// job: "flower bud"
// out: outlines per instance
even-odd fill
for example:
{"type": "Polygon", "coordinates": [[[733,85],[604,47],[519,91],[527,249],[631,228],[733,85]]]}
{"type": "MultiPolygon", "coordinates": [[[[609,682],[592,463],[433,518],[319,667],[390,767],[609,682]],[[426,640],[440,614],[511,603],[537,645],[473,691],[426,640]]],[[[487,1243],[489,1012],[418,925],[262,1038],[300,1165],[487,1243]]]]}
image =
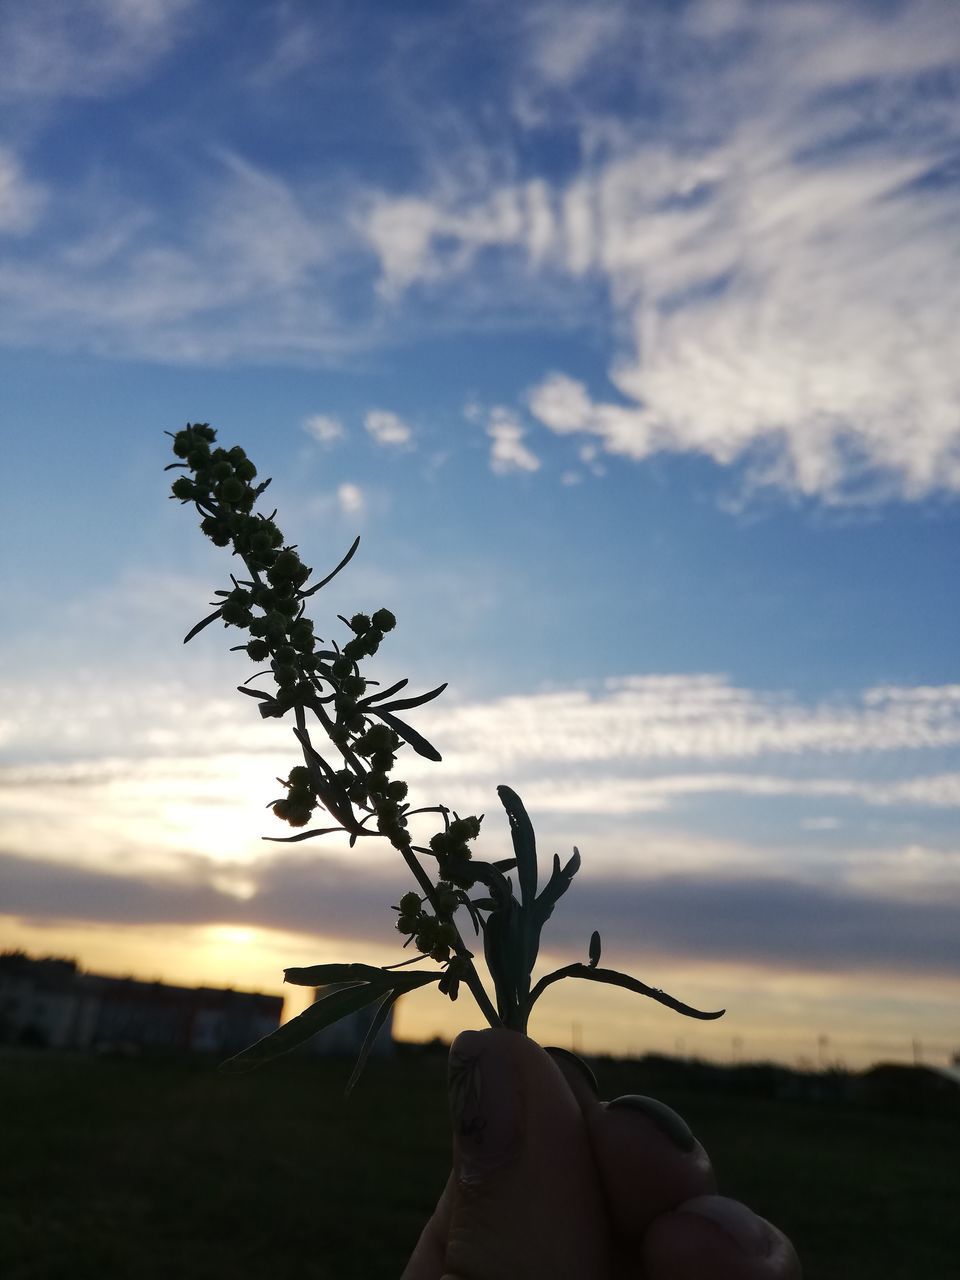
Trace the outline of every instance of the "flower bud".
{"type": "Polygon", "coordinates": [[[308,805],[295,804],[291,804],[288,809],[286,817],[288,824],[294,827],[303,827],[309,822],[312,816],[312,810],[308,805]]]}
{"type": "Polygon", "coordinates": [[[222,502],[233,504],[237,502],[242,496],[244,492],[244,487],[241,481],[232,477],[222,481],[218,488],[218,496],[222,502]]]}
{"type": "Polygon", "coordinates": [[[249,609],[244,605],[232,599],[228,599],[221,608],[221,615],[225,623],[241,627],[247,627],[253,619],[249,609]]]}
{"type": "Polygon", "coordinates": [[[421,898],[415,891],[409,891],[400,898],[399,909],[401,913],[407,915],[419,912],[421,904],[421,898]]]}
{"type": "Polygon", "coordinates": [[[254,639],[247,644],[246,649],[248,655],[253,661],[260,662],[266,660],[270,651],[268,645],[262,640],[258,639],[254,639]]]}
{"type": "Polygon", "coordinates": [[[172,448],[176,456],[182,458],[186,458],[194,446],[195,440],[194,436],[189,427],[176,433],[172,448]]]}
{"type": "Polygon", "coordinates": [[[171,487],[171,491],[173,496],[183,501],[186,501],[194,497],[196,492],[194,484],[187,476],[181,476],[174,481],[171,487]]]}
{"type": "Polygon", "coordinates": [[[349,625],[356,635],[361,635],[370,629],[371,623],[369,616],[363,613],[357,613],[349,620],[349,625]]]}
{"type": "Polygon", "coordinates": [[[271,582],[276,582],[291,578],[301,564],[298,554],[291,550],[284,550],[279,553],[268,575],[271,582]]]}
{"type": "Polygon", "coordinates": [[[393,613],[389,609],[381,608],[376,611],[372,617],[372,625],[381,632],[387,632],[393,629],[396,624],[396,619],[393,613]]]}

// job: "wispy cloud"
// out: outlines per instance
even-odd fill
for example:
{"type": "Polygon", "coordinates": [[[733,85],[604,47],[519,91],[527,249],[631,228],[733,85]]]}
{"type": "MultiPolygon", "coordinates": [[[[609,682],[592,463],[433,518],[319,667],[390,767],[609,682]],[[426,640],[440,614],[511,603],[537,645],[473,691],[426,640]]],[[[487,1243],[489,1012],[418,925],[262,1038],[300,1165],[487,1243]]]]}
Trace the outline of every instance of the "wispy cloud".
{"type": "Polygon", "coordinates": [[[44,189],[38,184],[30,181],[23,172],[22,164],[10,148],[0,145],[0,233],[15,235],[26,232],[33,227],[43,207],[45,196],[44,189]]]}
{"type": "Polygon", "coordinates": [[[76,0],[67,11],[55,0],[34,0],[28,5],[4,5],[0,11],[0,59],[5,71],[0,83],[0,99],[105,96],[140,75],[170,51],[183,29],[196,0],[76,0]]]}
{"type": "Polygon", "coordinates": [[[574,79],[599,46],[617,77],[629,47],[641,77],[647,67],[668,111],[665,136],[655,142],[581,101],[574,117],[589,158],[576,176],[561,185],[531,179],[474,197],[456,191],[439,198],[380,202],[368,228],[390,290],[465,276],[495,246],[506,266],[520,256],[536,272],[602,280],[624,338],[609,371],[614,393],[597,396],[559,370],[531,392],[532,413],[552,431],[595,437],[609,453],[641,460],[659,452],[693,452],[723,464],[746,461],[749,483],[844,502],[960,491],[960,340],[950,318],[960,306],[954,158],[960,138],[960,112],[941,70],[960,67],[960,31],[946,7],[917,0],[890,10],[857,5],[692,5],[668,26],[605,4],[581,15],[590,32],[581,52],[552,25],[541,31],[531,56],[548,92],[574,79]],[[687,54],[711,73],[663,79],[687,54]]]}

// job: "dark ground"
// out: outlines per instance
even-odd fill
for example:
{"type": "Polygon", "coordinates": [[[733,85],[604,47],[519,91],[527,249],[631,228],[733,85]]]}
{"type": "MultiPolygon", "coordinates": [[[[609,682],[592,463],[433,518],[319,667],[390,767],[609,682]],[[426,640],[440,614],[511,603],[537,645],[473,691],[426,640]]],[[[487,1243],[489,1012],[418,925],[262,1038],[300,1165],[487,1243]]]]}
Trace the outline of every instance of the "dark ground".
{"type": "MultiPolygon", "coordinates": [[[[207,1059],[122,1060],[23,1051],[0,1054],[0,1275],[6,1280],[254,1280],[396,1280],[446,1177],[449,1147],[444,1098],[445,1058],[406,1054],[390,1062],[372,1062],[348,1103],[341,1093],[351,1065],[340,1060],[290,1059],[245,1076],[221,1076],[207,1059]]],[[[713,1157],[724,1192],[747,1201],[794,1237],[808,1280],[953,1280],[960,1274],[960,1110],[956,1106],[894,1107],[838,1100],[775,1099],[761,1080],[754,1089],[671,1075],[663,1064],[595,1063],[604,1096],[653,1091],[684,1114],[713,1157]]]]}

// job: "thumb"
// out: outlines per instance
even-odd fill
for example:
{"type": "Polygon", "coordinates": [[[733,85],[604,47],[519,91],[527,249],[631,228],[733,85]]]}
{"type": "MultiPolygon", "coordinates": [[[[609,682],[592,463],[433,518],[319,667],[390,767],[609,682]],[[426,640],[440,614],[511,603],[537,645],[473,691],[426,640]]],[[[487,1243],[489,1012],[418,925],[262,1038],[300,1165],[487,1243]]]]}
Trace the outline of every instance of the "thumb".
{"type": "Polygon", "coordinates": [[[560,1070],[542,1049],[518,1032],[499,1029],[460,1034],[450,1053],[450,1098],[454,1140],[454,1174],[443,1280],[502,1280],[504,1276],[521,1275],[529,1280],[594,1280],[607,1274],[608,1232],[583,1115],[560,1070]]]}

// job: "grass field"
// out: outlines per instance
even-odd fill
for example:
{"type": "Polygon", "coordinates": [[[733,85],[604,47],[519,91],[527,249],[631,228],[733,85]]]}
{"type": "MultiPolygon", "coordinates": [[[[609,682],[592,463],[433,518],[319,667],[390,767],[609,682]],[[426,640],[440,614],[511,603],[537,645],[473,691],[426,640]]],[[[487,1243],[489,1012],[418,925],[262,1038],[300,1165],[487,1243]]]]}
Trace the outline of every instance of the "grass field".
{"type": "MultiPolygon", "coordinates": [[[[19,1052],[0,1056],[0,1275],[6,1280],[224,1280],[294,1280],[395,1280],[445,1180],[449,1149],[444,1092],[445,1060],[439,1056],[401,1056],[391,1062],[373,1062],[348,1103],[341,1093],[350,1065],[340,1060],[290,1059],[244,1077],[222,1076],[205,1060],[116,1061],[67,1055],[19,1052]]],[[[693,1088],[673,1088],[639,1064],[601,1063],[596,1066],[604,1095],[655,1091],[684,1114],[712,1154],[725,1192],[746,1200],[793,1236],[810,1280],[956,1280],[959,1264],[960,1120],[955,1110],[913,1115],[841,1103],[787,1102],[693,1088]]]]}

